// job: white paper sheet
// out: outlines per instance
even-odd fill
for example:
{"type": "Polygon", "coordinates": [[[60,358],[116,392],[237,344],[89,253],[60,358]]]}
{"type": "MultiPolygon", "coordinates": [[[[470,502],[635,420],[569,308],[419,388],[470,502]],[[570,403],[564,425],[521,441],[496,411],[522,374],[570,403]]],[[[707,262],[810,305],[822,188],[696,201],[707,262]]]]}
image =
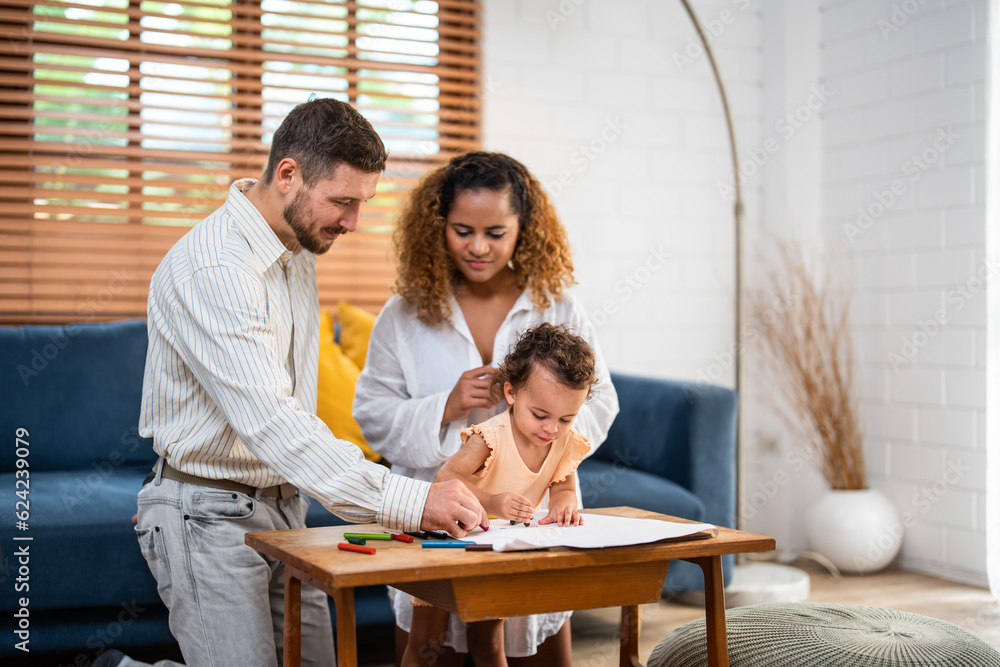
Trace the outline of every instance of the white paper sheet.
{"type": "Polygon", "coordinates": [[[491,520],[489,532],[478,528],[463,539],[482,544],[492,544],[495,551],[527,550],[560,546],[580,548],[599,548],[649,543],[671,538],[685,537],[706,530],[716,530],[715,526],[702,523],[694,524],[610,516],[583,512],[583,526],[561,527],[554,524],[538,525],[538,521],[544,514],[537,515],[528,528],[521,524],[512,525],[506,520],[491,520]]]}

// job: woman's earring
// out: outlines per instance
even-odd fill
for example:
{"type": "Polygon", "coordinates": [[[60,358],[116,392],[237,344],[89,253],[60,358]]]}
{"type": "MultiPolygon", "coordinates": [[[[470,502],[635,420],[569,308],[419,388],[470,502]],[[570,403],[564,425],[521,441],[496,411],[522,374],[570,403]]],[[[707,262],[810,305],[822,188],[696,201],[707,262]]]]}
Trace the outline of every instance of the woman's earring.
{"type": "Polygon", "coordinates": [[[507,268],[514,272],[515,268],[512,258],[511,260],[508,260],[507,264],[507,268]]]}

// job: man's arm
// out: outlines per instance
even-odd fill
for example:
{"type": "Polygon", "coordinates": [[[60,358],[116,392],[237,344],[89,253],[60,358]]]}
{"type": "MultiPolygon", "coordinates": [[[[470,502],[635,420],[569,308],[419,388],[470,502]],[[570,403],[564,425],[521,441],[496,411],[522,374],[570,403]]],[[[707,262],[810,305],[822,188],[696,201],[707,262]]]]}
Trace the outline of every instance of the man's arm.
{"type": "Polygon", "coordinates": [[[444,529],[475,524],[477,502],[472,494],[433,490],[429,484],[389,473],[385,467],[365,461],[358,447],[335,438],[323,422],[300,407],[292,394],[292,382],[278,354],[274,332],[266,313],[266,295],[259,279],[248,272],[233,267],[215,266],[199,270],[189,281],[177,286],[177,299],[166,316],[170,341],[244,445],[272,470],[347,520],[359,522],[376,521],[394,529],[416,530],[426,523],[444,529]]]}

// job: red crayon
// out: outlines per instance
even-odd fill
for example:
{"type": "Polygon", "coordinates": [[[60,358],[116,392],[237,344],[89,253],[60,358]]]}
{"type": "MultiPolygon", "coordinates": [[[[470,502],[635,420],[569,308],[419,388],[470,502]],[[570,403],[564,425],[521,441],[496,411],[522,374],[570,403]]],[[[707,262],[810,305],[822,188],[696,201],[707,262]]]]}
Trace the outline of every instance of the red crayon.
{"type": "Polygon", "coordinates": [[[348,551],[352,551],[374,555],[377,553],[375,548],[346,543],[338,543],[338,549],[348,551]]]}
{"type": "Polygon", "coordinates": [[[390,532],[393,540],[409,543],[413,543],[414,539],[413,537],[409,535],[396,533],[394,532],[390,532]]]}

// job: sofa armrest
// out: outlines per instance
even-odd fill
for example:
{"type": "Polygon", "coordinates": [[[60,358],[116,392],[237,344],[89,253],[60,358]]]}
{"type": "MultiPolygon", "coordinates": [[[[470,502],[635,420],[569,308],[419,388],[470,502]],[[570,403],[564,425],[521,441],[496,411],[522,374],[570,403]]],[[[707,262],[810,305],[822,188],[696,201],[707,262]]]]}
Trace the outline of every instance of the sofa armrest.
{"type": "Polygon", "coordinates": [[[730,527],[734,524],[736,503],[736,395],[734,391],[719,386],[613,373],[611,377],[619,396],[620,412],[610,430],[608,438],[595,452],[594,458],[657,475],[669,480],[690,491],[704,502],[706,509],[705,521],[730,527]]]}
{"type": "Polygon", "coordinates": [[[731,528],[736,526],[736,486],[737,464],[736,440],[737,416],[737,396],[734,391],[718,386],[692,383],[684,386],[690,406],[691,452],[691,490],[705,502],[707,522],[731,528]]]}

